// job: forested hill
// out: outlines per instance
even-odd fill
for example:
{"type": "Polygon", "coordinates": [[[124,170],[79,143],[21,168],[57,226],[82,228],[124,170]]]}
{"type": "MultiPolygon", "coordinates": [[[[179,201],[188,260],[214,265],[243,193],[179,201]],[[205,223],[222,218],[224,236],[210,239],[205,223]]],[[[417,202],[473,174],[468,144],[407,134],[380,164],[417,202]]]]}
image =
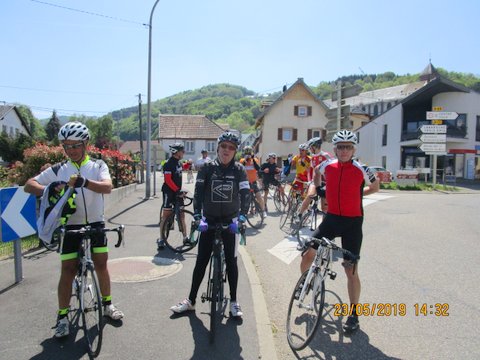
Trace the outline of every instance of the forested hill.
{"type": "MultiPolygon", "coordinates": [[[[220,123],[228,123],[231,127],[244,132],[252,131],[255,120],[261,112],[260,105],[263,100],[275,100],[282,92],[267,94],[257,94],[241,86],[226,84],[207,85],[199,89],[186,91],[163,99],[152,102],[152,119],[157,119],[159,114],[176,114],[205,115],[210,119],[220,123]]],[[[392,72],[387,72],[380,74],[370,74],[343,76],[341,79],[344,84],[359,84],[366,91],[399,85],[418,81],[419,74],[396,75],[392,72]]],[[[111,113],[115,126],[114,133],[119,135],[121,140],[138,140],[138,108],[136,106],[115,111],[111,113]]],[[[480,92],[480,78],[472,74],[452,72],[437,68],[440,74],[454,81],[480,92]]],[[[312,91],[322,99],[329,98],[337,80],[329,82],[321,82],[316,86],[311,86],[312,91]]],[[[147,108],[145,102],[142,107],[142,115],[145,124],[147,108]]],[[[156,133],[158,122],[152,120],[152,132],[156,133]]]]}

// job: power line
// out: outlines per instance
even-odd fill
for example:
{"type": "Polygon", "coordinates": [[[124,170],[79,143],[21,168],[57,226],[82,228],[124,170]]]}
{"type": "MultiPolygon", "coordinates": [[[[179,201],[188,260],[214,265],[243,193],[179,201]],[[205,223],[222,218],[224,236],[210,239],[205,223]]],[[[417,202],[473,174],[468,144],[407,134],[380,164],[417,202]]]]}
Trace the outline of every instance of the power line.
{"type": "Polygon", "coordinates": [[[45,92],[59,93],[72,94],[92,95],[113,96],[131,96],[128,94],[116,94],[100,93],[82,92],[78,91],[60,90],[47,89],[35,88],[22,87],[6,85],[0,85],[0,88],[6,88],[22,90],[45,92]]]}
{"type": "Polygon", "coordinates": [[[116,17],[97,13],[92,12],[79,9],[76,9],[68,7],[50,3],[44,1],[34,0],[29,0],[36,3],[37,3],[46,5],[63,9],[95,16],[106,18],[113,20],[130,23],[145,26],[143,27],[148,27],[148,24],[142,23],[135,21],[130,20],[116,17]]]}

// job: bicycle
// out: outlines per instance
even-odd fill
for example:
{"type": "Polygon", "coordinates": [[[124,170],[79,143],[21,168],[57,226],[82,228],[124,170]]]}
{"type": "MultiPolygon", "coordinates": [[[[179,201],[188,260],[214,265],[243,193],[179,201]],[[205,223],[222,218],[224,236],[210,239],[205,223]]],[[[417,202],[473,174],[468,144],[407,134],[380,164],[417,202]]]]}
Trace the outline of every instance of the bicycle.
{"type": "MultiPolygon", "coordinates": [[[[309,269],[302,274],[296,284],[290,300],[288,308],[286,328],[287,332],[287,339],[290,347],[294,350],[300,350],[305,348],[312,339],[320,323],[325,304],[325,293],[326,291],[325,282],[327,278],[334,280],[337,274],[332,270],[333,258],[333,251],[339,251],[349,259],[355,263],[360,258],[349,251],[338,246],[333,241],[325,238],[320,239],[312,238],[305,244],[307,247],[317,243],[318,247],[315,257],[309,269]]],[[[303,245],[299,237],[297,237],[299,244],[303,245]]]]}
{"type": "Polygon", "coordinates": [[[262,209],[253,191],[254,190],[250,190],[251,199],[248,213],[246,215],[247,221],[250,226],[255,229],[260,229],[262,226],[264,222],[264,214],[262,209]]]}
{"type": "MultiPolygon", "coordinates": [[[[223,313],[227,304],[227,300],[224,294],[224,285],[226,282],[226,268],[224,248],[222,234],[223,231],[229,231],[229,224],[223,224],[219,223],[214,225],[209,225],[209,229],[215,229],[213,252],[212,253],[209,264],[209,273],[207,283],[207,288],[206,292],[202,293],[201,298],[202,304],[206,301],[210,301],[210,343],[214,342],[218,317],[223,316],[223,313]]],[[[245,224],[240,229],[241,236],[244,236],[245,232],[245,224]]]]}
{"type": "Polygon", "coordinates": [[[280,221],[279,225],[281,230],[290,235],[294,235],[298,227],[295,222],[295,218],[297,211],[301,204],[303,200],[303,196],[304,190],[300,189],[300,185],[298,183],[294,183],[291,187],[287,199],[287,203],[285,208],[285,212],[282,213],[280,217],[280,221]]]}
{"type": "Polygon", "coordinates": [[[285,183],[281,181],[280,185],[276,186],[272,196],[276,210],[282,213],[285,211],[287,203],[287,199],[288,199],[284,189],[285,183]],[[283,187],[283,191],[279,190],[281,185],[283,187]]]}
{"type": "MultiPolygon", "coordinates": [[[[168,215],[160,228],[160,238],[164,240],[167,247],[171,250],[177,253],[184,253],[194,248],[198,244],[199,233],[196,235],[196,230],[195,221],[193,217],[193,212],[185,209],[194,201],[192,197],[187,196],[188,191],[181,191],[176,199],[173,211],[168,215]]],[[[159,224],[162,224],[163,205],[160,210],[160,220],[159,224]]]]}
{"type": "Polygon", "coordinates": [[[97,357],[101,350],[103,335],[103,316],[102,297],[98,280],[91,255],[91,236],[94,234],[110,232],[117,232],[118,240],[114,247],[119,247],[123,241],[124,237],[124,225],[109,229],[107,228],[94,227],[86,225],[79,230],[65,230],[63,227],[60,233],[60,242],[62,245],[65,234],[77,234],[81,235],[81,239],[79,249],[79,255],[78,270],[72,284],[72,293],[70,303],[69,317],[70,323],[74,323],[75,318],[82,319],[82,326],[88,347],[88,352],[91,357],[97,357]]]}
{"type": "Polygon", "coordinates": [[[295,235],[300,229],[309,225],[311,231],[315,230],[318,225],[318,216],[322,216],[326,214],[318,207],[319,201],[319,195],[311,196],[311,202],[307,211],[302,217],[301,220],[296,228],[291,235],[295,235]]]}

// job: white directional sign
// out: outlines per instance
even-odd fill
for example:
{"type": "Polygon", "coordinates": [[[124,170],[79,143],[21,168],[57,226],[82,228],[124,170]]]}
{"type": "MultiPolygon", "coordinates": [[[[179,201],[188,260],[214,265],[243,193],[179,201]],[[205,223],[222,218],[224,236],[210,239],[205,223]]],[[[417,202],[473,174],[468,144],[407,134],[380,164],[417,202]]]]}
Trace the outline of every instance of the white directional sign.
{"type": "Polygon", "coordinates": [[[420,136],[420,140],[425,143],[442,143],[446,142],[446,134],[424,134],[420,136]]]}
{"type": "Polygon", "coordinates": [[[421,150],[425,152],[446,152],[446,144],[444,143],[423,143],[420,147],[421,150]]]}
{"type": "Polygon", "coordinates": [[[22,188],[5,188],[0,190],[0,222],[1,232],[0,230],[1,241],[6,242],[25,237],[36,233],[36,200],[35,196],[25,193],[22,188]]]}
{"type": "Polygon", "coordinates": [[[435,133],[439,134],[440,133],[446,134],[447,130],[447,126],[445,125],[423,125],[420,129],[422,133],[435,133]]]}
{"type": "Polygon", "coordinates": [[[439,112],[427,111],[426,116],[428,121],[429,120],[439,119],[446,120],[454,120],[458,117],[458,113],[454,112],[439,112]]]}

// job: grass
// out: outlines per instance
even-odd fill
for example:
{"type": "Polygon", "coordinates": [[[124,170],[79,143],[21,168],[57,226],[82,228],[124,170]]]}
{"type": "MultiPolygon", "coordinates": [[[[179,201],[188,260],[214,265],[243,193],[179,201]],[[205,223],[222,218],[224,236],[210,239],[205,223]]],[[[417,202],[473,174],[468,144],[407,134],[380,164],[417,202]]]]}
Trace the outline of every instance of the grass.
{"type": "MultiPolygon", "coordinates": [[[[21,241],[22,254],[27,251],[38,248],[40,243],[37,235],[32,235],[19,240],[14,240],[17,241],[21,241]]],[[[9,242],[0,242],[0,260],[7,259],[13,257],[14,251],[14,241],[9,242]]]]}
{"type": "Polygon", "coordinates": [[[394,182],[388,183],[381,183],[380,188],[390,190],[398,190],[421,191],[431,191],[435,190],[450,191],[459,191],[458,187],[446,185],[440,184],[436,184],[435,186],[431,185],[433,184],[420,182],[415,185],[407,185],[401,186],[394,182]]]}

